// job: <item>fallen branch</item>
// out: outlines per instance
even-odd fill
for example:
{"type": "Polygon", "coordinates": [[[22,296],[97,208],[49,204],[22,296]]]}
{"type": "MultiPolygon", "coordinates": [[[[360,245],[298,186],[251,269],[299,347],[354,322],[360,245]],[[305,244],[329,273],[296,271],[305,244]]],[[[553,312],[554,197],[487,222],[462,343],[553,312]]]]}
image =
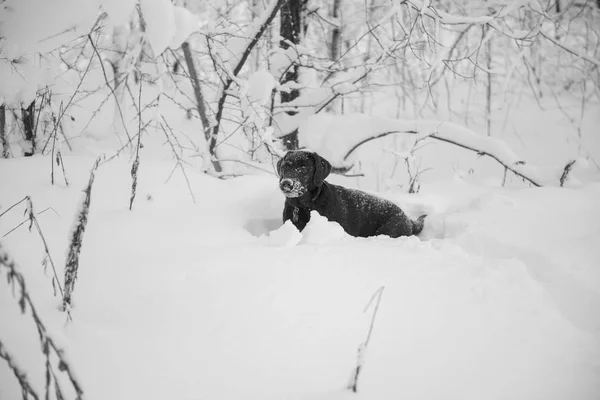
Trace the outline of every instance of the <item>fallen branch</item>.
{"type": "MultiPolygon", "coordinates": [[[[437,129],[430,133],[423,134],[424,129],[406,129],[390,130],[372,135],[361,140],[350,148],[343,158],[344,161],[358,148],[367,142],[394,134],[424,135],[419,140],[429,138],[452,144],[465,149],[475,152],[480,155],[484,155],[493,159],[510,171],[537,187],[553,184],[547,177],[538,176],[536,168],[528,165],[522,160],[503,142],[496,138],[479,135],[465,128],[452,123],[441,123],[434,121],[426,121],[421,124],[426,125],[430,130],[437,129]],[[442,126],[450,128],[441,131],[442,126]]],[[[411,125],[402,121],[392,121],[391,125],[411,125]]]]}

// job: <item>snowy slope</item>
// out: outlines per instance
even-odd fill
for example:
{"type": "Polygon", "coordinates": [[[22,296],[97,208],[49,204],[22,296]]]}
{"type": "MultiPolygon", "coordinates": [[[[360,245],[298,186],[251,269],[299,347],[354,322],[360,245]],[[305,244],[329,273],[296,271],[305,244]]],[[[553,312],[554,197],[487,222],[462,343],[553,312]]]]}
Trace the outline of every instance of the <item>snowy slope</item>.
{"type": "MultiPolygon", "coordinates": [[[[128,163],[118,160],[101,167],[97,174],[70,324],[58,309],[61,300],[53,296],[49,272],[43,274],[41,240],[24,225],[2,240],[2,244],[19,265],[45,322],[63,346],[82,383],[86,399],[385,399],[597,399],[600,394],[600,255],[600,185],[593,184],[577,189],[503,189],[470,185],[459,180],[425,187],[420,195],[385,193],[414,217],[424,210],[430,214],[422,237],[358,239],[347,236],[337,226],[316,217],[303,235],[280,222],[283,199],[272,176],[249,176],[223,181],[188,170],[197,203],[192,203],[184,178],[178,172],[165,184],[173,164],[142,160],[138,196],[132,212],[127,210],[130,180],[128,163]],[[356,395],[344,389],[356,364],[357,347],[365,340],[373,310],[362,311],[378,288],[385,286],[356,395]]],[[[49,185],[49,158],[0,160],[0,213],[29,193],[38,212],[52,206],[39,219],[61,277],[69,231],[93,158],[65,157],[71,183],[69,188],[49,185]]],[[[38,394],[44,394],[43,361],[31,317],[19,313],[17,302],[3,279],[0,288],[0,336],[26,370],[38,394]]],[[[20,390],[6,365],[0,362],[0,400],[20,398],[20,390]]],[[[23,219],[21,207],[0,218],[0,237],[23,219]]]]}

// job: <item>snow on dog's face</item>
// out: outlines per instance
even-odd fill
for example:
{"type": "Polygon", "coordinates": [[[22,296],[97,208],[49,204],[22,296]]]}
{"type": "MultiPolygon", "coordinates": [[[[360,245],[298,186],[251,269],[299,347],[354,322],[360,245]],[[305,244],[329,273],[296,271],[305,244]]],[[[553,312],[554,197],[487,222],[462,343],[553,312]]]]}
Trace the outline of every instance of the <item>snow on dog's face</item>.
{"type": "Polygon", "coordinates": [[[325,178],[331,171],[331,166],[329,162],[317,154],[312,152],[299,150],[301,151],[289,151],[277,164],[277,171],[279,175],[279,185],[280,189],[286,197],[293,198],[299,197],[305,194],[309,191],[322,185],[325,178]]]}

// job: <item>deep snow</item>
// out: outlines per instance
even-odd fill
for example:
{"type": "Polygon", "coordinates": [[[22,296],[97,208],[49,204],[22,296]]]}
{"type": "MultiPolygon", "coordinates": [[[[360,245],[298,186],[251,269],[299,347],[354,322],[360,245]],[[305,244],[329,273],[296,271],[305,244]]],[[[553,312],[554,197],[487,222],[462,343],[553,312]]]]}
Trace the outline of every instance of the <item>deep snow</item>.
{"type": "MultiPolygon", "coordinates": [[[[274,177],[264,174],[222,181],[187,169],[197,202],[193,204],[184,179],[178,172],[165,184],[173,163],[145,161],[143,154],[134,212],[127,211],[130,187],[129,163],[119,159],[102,166],[97,173],[70,323],[58,309],[61,300],[53,296],[49,273],[43,274],[41,240],[24,225],[1,241],[20,267],[44,321],[65,350],[83,385],[86,399],[270,399],[400,399],[597,399],[600,393],[600,195],[600,183],[576,188],[507,189],[472,185],[459,179],[424,186],[420,194],[383,193],[413,217],[425,210],[429,215],[421,238],[350,238],[335,224],[316,217],[302,234],[280,221],[283,201],[274,177]],[[385,286],[356,395],[345,389],[356,363],[357,348],[365,340],[373,310],[363,311],[373,294],[385,286]]],[[[26,195],[31,195],[37,212],[52,207],[38,217],[62,277],[69,230],[94,158],[64,157],[71,186],[49,185],[49,158],[39,156],[31,159],[0,160],[0,212],[26,195]]],[[[38,394],[44,393],[43,363],[36,332],[29,315],[20,315],[15,298],[2,278],[0,294],[0,336],[26,370],[38,394]]],[[[18,398],[21,394],[11,372],[0,362],[0,399],[18,398]]],[[[0,218],[0,236],[22,221],[22,208],[0,218]]],[[[353,184],[350,179],[331,177],[336,183],[353,184]]]]}

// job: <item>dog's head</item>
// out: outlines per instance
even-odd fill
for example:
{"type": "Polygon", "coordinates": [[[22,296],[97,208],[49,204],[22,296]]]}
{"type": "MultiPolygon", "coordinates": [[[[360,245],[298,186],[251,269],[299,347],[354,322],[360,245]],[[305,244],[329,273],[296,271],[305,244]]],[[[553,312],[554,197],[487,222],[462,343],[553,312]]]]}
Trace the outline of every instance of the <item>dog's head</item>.
{"type": "Polygon", "coordinates": [[[279,177],[279,183],[280,189],[286,197],[294,198],[299,197],[320,186],[331,171],[331,164],[316,153],[307,151],[299,150],[301,151],[290,151],[281,159],[277,162],[277,170],[279,177]]]}

